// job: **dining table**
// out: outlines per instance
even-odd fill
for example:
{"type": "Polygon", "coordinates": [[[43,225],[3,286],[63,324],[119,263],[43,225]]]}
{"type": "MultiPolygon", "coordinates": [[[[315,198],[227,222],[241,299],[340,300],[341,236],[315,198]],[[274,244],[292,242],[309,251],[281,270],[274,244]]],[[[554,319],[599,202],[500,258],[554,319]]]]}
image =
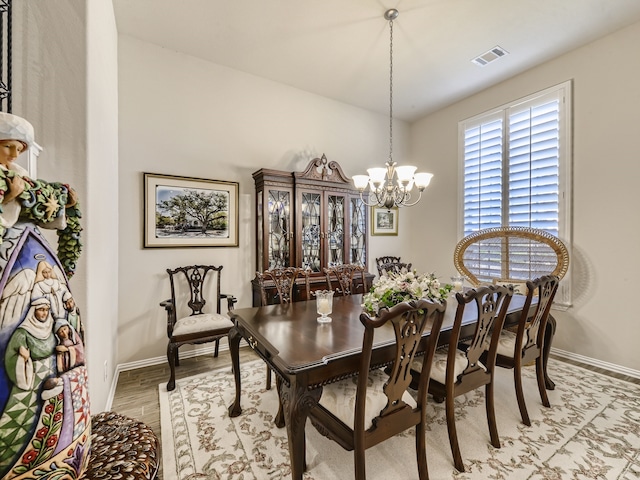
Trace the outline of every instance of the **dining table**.
{"type": "MultiPolygon", "coordinates": [[[[276,374],[283,418],[276,418],[276,424],[286,426],[290,456],[292,479],[301,480],[305,469],[305,428],[308,412],[319,402],[323,386],[356,375],[359,369],[364,329],[359,317],[363,313],[362,294],[334,297],[330,323],[317,322],[316,300],[312,300],[247,308],[233,309],[229,314],[234,324],[228,335],[235,385],[235,398],[228,410],[230,417],[241,415],[241,382],[239,352],[240,342],[243,338],[257,355],[262,358],[276,374]]],[[[391,325],[377,329],[372,351],[372,365],[378,368],[390,365],[393,360],[395,336],[391,325]]],[[[447,344],[453,325],[457,303],[455,298],[450,298],[446,309],[438,344],[447,344]]],[[[520,318],[526,297],[522,295],[514,295],[509,305],[505,327],[516,324],[520,318]]],[[[472,335],[477,321],[477,312],[467,307],[464,314],[462,336],[472,335]]],[[[553,382],[546,376],[546,354],[544,358],[545,375],[548,390],[554,388],[553,382]]],[[[430,333],[428,327],[423,334],[422,351],[425,347],[430,333]]],[[[548,329],[551,336],[555,328],[555,321],[548,329]]]]}

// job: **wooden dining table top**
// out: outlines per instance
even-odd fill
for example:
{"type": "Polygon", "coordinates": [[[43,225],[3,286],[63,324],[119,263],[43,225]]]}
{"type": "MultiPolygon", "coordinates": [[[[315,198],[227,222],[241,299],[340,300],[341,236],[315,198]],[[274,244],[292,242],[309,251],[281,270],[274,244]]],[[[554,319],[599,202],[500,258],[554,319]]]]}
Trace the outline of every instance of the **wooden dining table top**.
{"type": "MultiPolygon", "coordinates": [[[[362,348],[364,328],[359,318],[363,310],[362,294],[334,297],[330,324],[317,322],[316,302],[314,300],[231,310],[230,315],[244,332],[243,336],[253,348],[257,348],[282,372],[290,375],[324,366],[335,361],[358,354],[362,348]]],[[[453,297],[448,300],[441,331],[441,343],[446,343],[447,332],[452,329],[458,301],[453,297]]],[[[396,340],[391,325],[377,329],[374,344],[374,350],[393,345],[396,340]]],[[[518,313],[518,318],[524,304],[525,296],[514,295],[509,306],[508,313],[518,313]]],[[[477,321],[478,313],[470,304],[465,310],[463,325],[472,325],[477,321]]],[[[430,335],[428,325],[424,336],[430,335]]]]}

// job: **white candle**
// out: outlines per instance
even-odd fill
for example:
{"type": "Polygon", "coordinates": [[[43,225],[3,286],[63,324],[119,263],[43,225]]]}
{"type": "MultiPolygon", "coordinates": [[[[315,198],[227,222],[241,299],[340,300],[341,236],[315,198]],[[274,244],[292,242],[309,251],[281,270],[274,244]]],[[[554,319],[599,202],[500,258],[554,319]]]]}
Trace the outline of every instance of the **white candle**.
{"type": "Polygon", "coordinates": [[[331,313],[331,307],[328,298],[319,298],[317,301],[317,312],[320,314],[327,314],[331,313]]]}
{"type": "Polygon", "coordinates": [[[463,289],[463,282],[459,280],[457,280],[453,282],[454,291],[459,292],[461,292],[463,289]]]}

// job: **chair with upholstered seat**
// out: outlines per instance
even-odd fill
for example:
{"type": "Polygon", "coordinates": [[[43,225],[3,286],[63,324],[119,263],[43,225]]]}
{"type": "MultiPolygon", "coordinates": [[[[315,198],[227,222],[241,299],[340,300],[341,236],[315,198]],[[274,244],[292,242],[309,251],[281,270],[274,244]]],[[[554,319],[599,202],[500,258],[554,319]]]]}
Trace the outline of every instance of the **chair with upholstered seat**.
{"type": "Polygon", "coordinates": [[[366,272],[363,266],[355,264],[341,264],[323,269],[326,276],[327,290],[333,290],[333,280],[337,281],[337,287],[336,292],[340,295],[351,295],[357,293],[365,293],[369,290],[366,278],[366,272]]]}
{"type": "MultiPolygon", "coordinates": [[[[374,318],[362,312],[360,320],[364,326],[362,354],[358,376],[325,385],[318,404],[309,411],[309,419],[320,433],[335,441],[345,449],[354,451],[355,479],[365,480],[365,450],[415,425],[416,453],[420,480],[428,479],[426,451],[426,406],[428,375],[420,379],[416,400],[408,391],[412,379],[408,368],[414,361],[419,362],[424,372],[429,372],[437,343],[445,309],[444,304],[423,300],[401,303],[388,310],[384,309],[374,318]],[[385,373],[384,365],[376,364],[371,352],[377,333],[383,327],[392,328],[395,333],[394,360],[390,367],[390,374],[385,373]],[[414,358],[421,344],[421,337],[426,328],[430,328],[431,333],[424,348],[424,354],[420,359],[414,358]]],[[[399,450],[395,455],[402,455],[399,450]]]]}
{"type": "MultiPolygon", "coordinates": [[[[310,288],[309,281],[309,270],[296,267],[285,267],[283,268],[275,268],[261,272],[256,272],[256,278],[261,291],[261,300],[263,306],[275,303],[290,303],[294,301],[295,293],[298,284],[297,280],[302,278],[303,282],[298,297],[302,300],[308,300],[310,288]],[[272,302],[269,302],[268,292],[273,289],[269,287],[275,288],[275,295],[272,302]]],[[[271,389],[271,369],[267,366],[267,378],[266,389],[271,389]]]]}
{"type": "MultiPolygon", "coordinates": [[[[444,399],[446,403],[446,417],[449,439],[455,466],[461,472],[465,472],[458,441],[455,423],[455,397],[484,386],[487,418],[490,434],[491,444],[496,448],[501,448],[498,434],[494,408],[493,380],[498,342],[509,304],[512,297],[512,290],[504,286],[492,285],[471,289],[464,293],[456,293],[457,307],[448,346],[435,352],[428,390],[436,400],[444,399]],[[465,312],[472,309],[478,311],[467,315],[473,317],[477,315],[478,321],[467,325],[465,312]]],[[[421,380],[425,372],[421,371],[422,366],[419,362],[414,362],[411,372],[421,380]]]]}
{"type": "Polygon", "coordinates": [[[179,365],[179,355],[178,348],[186,344],[200,344],[210,342],[215,342],[214,356],[218,357],[219,343],[220,339],[227,336],[233,324],[229,317],[221,313],[221,305],[222,299],[227,299],[227,310],[232,310],[236,301],[234,296],[220,293],[220,282],[222,266],[200,265],[195,265],[166,270],[169,275],[171,298],[160,303],[167,313],[167,331],[168,339],[167,356],[170,369],[170,377],[167,387],[168,391],[175,389],[175,367],[179,365]]]}
{"type": "Polygon", "coordinates": [[[549,315],[550,308],[559,285],[558,277],[549,275],[527,282],[527,295],[520,319],[516,331],[502,330],[497,349],[496,366],[514,369],[514,380],[517,399],[523,423],[530,426],[531,422],[527,410],[524,397],[522,379],[522,366],[535,362],[538,388],[543,405],[550,408],[550,404],[545,387],[543,353],[545,338],[544,334],[549,315]],[[535,295],[537,299],[533,316],[529,311],[535,295]]]}

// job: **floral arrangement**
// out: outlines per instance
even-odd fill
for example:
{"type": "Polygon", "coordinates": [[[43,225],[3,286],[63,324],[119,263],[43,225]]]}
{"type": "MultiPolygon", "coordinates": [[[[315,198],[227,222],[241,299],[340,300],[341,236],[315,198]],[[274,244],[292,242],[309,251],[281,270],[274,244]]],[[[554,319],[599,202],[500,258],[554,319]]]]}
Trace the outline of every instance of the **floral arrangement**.
{"type": "Polygon", "coordinates": [[[398,273],[391,272],[385,273],[373,284],[369,292],[363,296],[363,307],[368,313],[377,315],[381,308],[390,308],[401,302],[426,298],[442,302],[446,300],[453,287],[450,283],[442,285],[434,273],[424,274],[419,274],[414,270],[409,272],[404,269],[398,273]]]}

